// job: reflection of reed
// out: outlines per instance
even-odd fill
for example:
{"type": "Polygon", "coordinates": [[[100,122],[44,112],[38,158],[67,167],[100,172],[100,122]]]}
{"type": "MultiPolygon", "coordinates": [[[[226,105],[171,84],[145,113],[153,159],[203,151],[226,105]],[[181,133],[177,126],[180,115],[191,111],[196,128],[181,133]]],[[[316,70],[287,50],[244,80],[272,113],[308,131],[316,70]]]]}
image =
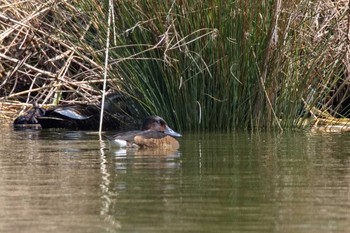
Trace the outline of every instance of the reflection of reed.
{"type": "Polygon", "coordinates": [[[102,195],[101,199],[103,204],[101,214],[106,213],[108,209],[108,203],[105,202],[108,201],[109,199],[107,198],[109,190],[109,186],[110,182],[109,177],[110,175],[106,167],[106,157],[103,149],[104,143],[103,141],[100,141],[101,148],[100,151],[100,162],[101,180],[102,180],[100,185],[101,189],[102,195]]]}
{"type": "Polygon", "coordinates": [[[110,197],[110,192],[109,187],[111,182],[109,176],[110,178],[110,173],[108,172],[107,165],[107,161],[104,148],[106,148],[105,142],[101,139],[99,140],[100,144],[100,160],[101,182],[100,186],[102,195],[101,196],[101,209],[100,214],[104,219],[104,220],[108,222],[112,225],[118,228],[122,227],[121,226],[119,222],[112,218],[111,218],[109,213],[111,204],[112,204],[112,201],[110,197]]]}

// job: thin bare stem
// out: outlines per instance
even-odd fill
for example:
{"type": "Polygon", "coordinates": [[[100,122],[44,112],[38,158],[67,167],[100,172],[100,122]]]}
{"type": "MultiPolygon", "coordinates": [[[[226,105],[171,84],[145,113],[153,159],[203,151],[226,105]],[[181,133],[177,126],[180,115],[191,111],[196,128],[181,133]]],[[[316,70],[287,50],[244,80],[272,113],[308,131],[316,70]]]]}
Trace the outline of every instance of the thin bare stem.
{"type": "Polygon", "coordinates": [[[113,1],[111,0],[109,0],[108,22],[107,33],[106,43],[105,58],[104,77],[102,93],[101,113],[100,116],[99,132],[100,142],[102,139],[102,133],[103,119],[104,111],[105,99],[106,87],[107,79],[108,67],[109,53],[110,39],[111,17],[113,9],[113,1]]]}

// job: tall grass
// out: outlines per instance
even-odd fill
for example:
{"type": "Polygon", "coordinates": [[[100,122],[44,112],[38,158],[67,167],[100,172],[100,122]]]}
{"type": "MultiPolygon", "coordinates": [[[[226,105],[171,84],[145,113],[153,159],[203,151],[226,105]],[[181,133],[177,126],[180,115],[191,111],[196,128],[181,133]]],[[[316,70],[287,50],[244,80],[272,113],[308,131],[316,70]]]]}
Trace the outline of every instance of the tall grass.
{"type": "MultiPolygon", "coordinates": [[[[283,6],[281,1],[218,1],[185,2],[167,1],[160,4],[144,1],[138,3],[126,1],[116,2],[115,6],[117,18],[115,27],[120,30],[116,46],[121,45],[134,45],[124,53],[126,47],[114,50],[114,57],[131,58],[131,60],[117,60],[118,70],[122,70],[123,79],[115,78],[118,85],[131,94],[143,100],[141,103],[146,112],[161,115],[185,129],[200,130],[230,130],[237,127],[250,128],[275,127],[292,127],[304,106],[303,98],[316,88],[317,94],[325,79],[334,83],[337,79],[334,75],[338,67],[334,67],[334,62],[326,61],[328,53],[327,48],[329,44],[328,39],[313,46],[311,37],[316,35],[307,32],[312,25],[312,21],[317,20],[309,1],[299,2],[297,10],[293,12],[292,4],[283,6]],[[324,75],[318,77],[312,71],[322,63],[324,75]],[[312,87],[310,80],[318,85],[312,87]]],[[[321,96],[327,96],[329,90],[323,88],[321,96]]],[[[311,106],[319,102],[318,97],[314,97],[311,106]]]]}
{"type": "Polygon", "coordinates": [[[174,122],[186,130],[212,130],[216,129],[227,130],[237,127],[257,127],[270,125],[277,117],[268,122],[264,118],[265,112],[273,106],[266,106],[263,82],[261,75],[261,70],[265,64],[266,55],[275,7],[273,3],[267,2],[245,1],[218,1],[184,2],[168,1],[160,3],[156,2],[141,1],[137,3],[129,1],[120,1],[115,4],[116,19],[114,26],[117,30],[115,40],[117,48],[111,51],[112,63],[116,65],[116,71],[114,78],[117,85],[140,101],[141,106],[147,113],[163,115],[168,121],[174,122]]]}
{"type": "MultiPolygon", "coordinates": [[[[142,0],[138,1],[114,1],[111,29],[108,72],[110,80],[108,88],[120,91],[131,97],[134,101],[133,105],[138,109],[138,118],[151,114],[161,115],[173,126],[180,130],[202,131],[207,130],[220,130],[229,131],[236,128],[287,128],[302,124],[302,120],[316,114],[314,110],[325,111],[331,107],[333,111],[342,101],[335,101],[336,92],[335,87],[346,86],[348,58],[346,1],[325,1],[295,0],[291,1],[273,0],[255,0],[151,1],[142,0]]],[[[42,15],[32,20],[38,27],[24,27],[42,40],[37,39],[40,49],[46,51],[41,59],[50,61],[53,67],[45,77],[43,82],[48,85],[55,81],[54,88],[45,88],[36,95],[50,96],[46,100],[54,99],[54,93],[63,92],[64,99],[91,98],[99,93],[105,57],[104,49],[106,44],[108,1],[87,0],[81,1],[41,3],[41,9],[49,9],[42,15]],[[59,53],[46,58],[47,51],[42,41],[52,44],[49,51],[59,53]],[[73,84],[78,81],[84,81],[85,86],[73,84]]],[[[35,71],[27,67],[20,69],[9,58],[6,63],[6,68],[10,67],[18,73],[35,79],[35,71]]],[[[25,33],[15,30],[12,37],[1,33],[9,41],[16,41],[18,37],[25,38],[25,33]]],[[[10,25],[2,21],[3,28],[21,24],[14,22],[10,25]]],[[[4,45],[0,51],[2,55],[8,54],[4,45]]],[[[36,61],[32,60],[31,65],[37,67],[36,61]]],[[[15,96],[10,91],[8,96],[15,96]]]]}

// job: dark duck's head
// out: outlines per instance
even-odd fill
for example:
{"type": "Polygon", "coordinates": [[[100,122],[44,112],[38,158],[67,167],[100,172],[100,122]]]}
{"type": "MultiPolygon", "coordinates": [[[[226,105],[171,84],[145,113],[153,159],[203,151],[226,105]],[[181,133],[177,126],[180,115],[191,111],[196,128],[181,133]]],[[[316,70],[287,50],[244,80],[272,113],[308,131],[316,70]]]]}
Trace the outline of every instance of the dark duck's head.
{"type": "Polygon", "coordinates": [[[167,135],[169,135],[175,137],[181,137],[182,135],[176,132],[170,128],[167,124],[164,119],[158,116],[149,116],[151,117],[147,117],[144,121],[141,130],[144,131],[149,130],[161,132],[167,135]]]}

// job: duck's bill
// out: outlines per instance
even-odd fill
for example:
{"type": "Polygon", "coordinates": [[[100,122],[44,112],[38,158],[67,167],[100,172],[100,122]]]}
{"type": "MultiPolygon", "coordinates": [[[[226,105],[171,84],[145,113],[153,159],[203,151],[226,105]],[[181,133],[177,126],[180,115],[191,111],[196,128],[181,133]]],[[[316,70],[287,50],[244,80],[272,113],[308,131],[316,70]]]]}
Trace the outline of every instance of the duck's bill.
{"type": "Polygon", "coordinates": [[[164,132],[165,134],[175,137],[182,137],[182,135],[176,132],[169,127],[167,126],[164,132]]]}

